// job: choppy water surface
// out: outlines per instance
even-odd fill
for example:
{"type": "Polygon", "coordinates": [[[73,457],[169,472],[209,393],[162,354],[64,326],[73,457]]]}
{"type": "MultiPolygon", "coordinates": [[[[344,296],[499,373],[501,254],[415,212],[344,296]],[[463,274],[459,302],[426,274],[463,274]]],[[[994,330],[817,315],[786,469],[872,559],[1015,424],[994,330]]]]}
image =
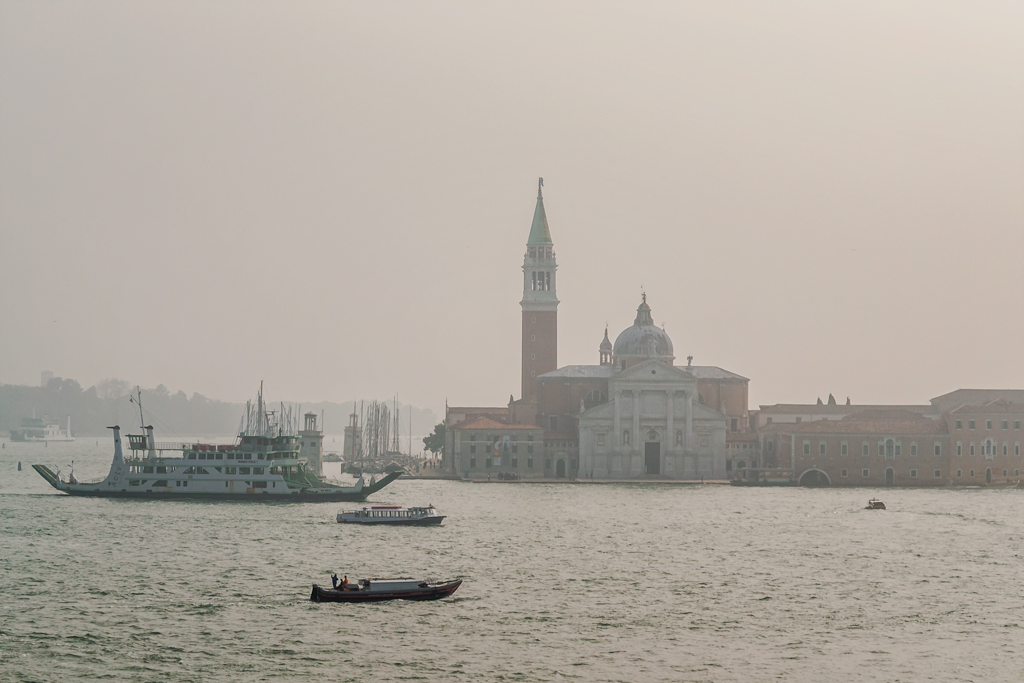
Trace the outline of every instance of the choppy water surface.
{"type": "Polygon", "coordinates": [[[798,681],[1019,681],[1024,675],[1023,490],[816,490],[641,486],[477,484],[401,480],[375,496],[375,503],[435,504],[451,517],[438,529],[353,529],[333,522],[340,504],[258,504],[74,499],[55,493],[28,465],[33,462],[66,463],[74,455],[79,477],[103,476],[110,461],[109,445],[89,439],[72,444],[10,444],[0,454],[0,679],[20,681],[94,679],[129,681],[373,680],[798,681]],[[353,577],[399,575],[466,578],[454,599],[435,603],[313,604],[307,600],[312,582],[328,583],[332,569],[353,577]],[[872,494],[882,497],[891,509],[880,513],[861,509],[872,494]]]}

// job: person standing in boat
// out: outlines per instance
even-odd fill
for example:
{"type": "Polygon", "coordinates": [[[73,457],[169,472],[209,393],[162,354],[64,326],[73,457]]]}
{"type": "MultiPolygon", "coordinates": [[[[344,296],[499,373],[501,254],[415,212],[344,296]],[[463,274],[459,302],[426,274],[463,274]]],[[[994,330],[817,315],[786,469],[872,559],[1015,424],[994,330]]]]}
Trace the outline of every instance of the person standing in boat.
{"type": "Polygon", "coordinates": [[[339,580],[336,574],[337,573],[333,573],[331,578],[333,587],[335,589],[337,589],[339,580]]]}

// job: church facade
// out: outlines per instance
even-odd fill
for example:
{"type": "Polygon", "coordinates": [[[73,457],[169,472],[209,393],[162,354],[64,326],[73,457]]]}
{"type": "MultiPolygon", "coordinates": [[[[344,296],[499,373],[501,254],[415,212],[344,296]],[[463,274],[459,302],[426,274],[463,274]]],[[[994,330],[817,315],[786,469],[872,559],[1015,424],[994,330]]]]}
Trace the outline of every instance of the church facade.
{"type": "Polygon", "coordinates": [[[521,394],[502,407],[449,407],[446,414],[446,458],[452,471],[469,479],[505,473],[547,478],[628,479],[659,478],[693,480],[729,478],[729,443],[752,436],[747,403],[748,379],[717,367],[692,365],[692,356],[685,367],[675,366],[674,345],[665,330],[656,326],[644,294],[633,325],[622,331],[612,345],[606,328],[599,350],[597,365],[557,366],[557,264],[540,185],[523,265],[521,394]],[[535,458],[476,457],[478,418],[486,416],[491,431],[480,441],[531,439],[528,447],[533,454],[535,434],[539,434],[535,458]],[[525,436],[528,426],[541,431],[525,436]],[[498,423],[509,427],[498,431],[498,423]]]}

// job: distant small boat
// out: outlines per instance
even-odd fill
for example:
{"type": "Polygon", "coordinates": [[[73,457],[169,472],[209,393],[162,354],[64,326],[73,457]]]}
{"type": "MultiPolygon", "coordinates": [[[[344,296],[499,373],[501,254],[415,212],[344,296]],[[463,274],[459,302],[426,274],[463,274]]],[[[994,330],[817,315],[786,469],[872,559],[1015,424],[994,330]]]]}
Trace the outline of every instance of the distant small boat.
{"type": "Polygon", "coordinates": [[[462,579],[458,579],[438,582],[420,581],[410,578],[396,578],[376,579],[359,580],[357,585],[334,589],[313,584],[310,600],[316,602],[377,602],[397,599],[423,601],[436,600],[450,596],[461,586],[462,579]]]}
{"type": "Polygon", "coordinates": [[[886,508],[885,504],[881,501],[873,498],[869,500],[867,505],[864,509],[873,510],[885,510],[886,508]]]}
{"type": "Polygon", "coordinates": [[[438,514],[434,506],[430,505],[426,507],[378,506],[356,510],[343,511],[337,514],[337,523],[347,523],[377,525],[402,525],[423,526],[440,525],[445,516],[438,514]]]}

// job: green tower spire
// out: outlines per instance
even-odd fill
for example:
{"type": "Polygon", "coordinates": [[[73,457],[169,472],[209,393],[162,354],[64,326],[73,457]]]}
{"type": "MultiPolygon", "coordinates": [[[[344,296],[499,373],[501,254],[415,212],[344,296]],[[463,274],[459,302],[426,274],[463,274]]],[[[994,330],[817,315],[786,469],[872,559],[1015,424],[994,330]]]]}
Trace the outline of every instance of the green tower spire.
{"type": "Polygon", "coordinates": [[[544,207],[542,194],[543,178],[539,178],[538,183],[538,194],[534,217],[527,245],[549,245],[553,244],[550,233],[544,207]]]}

